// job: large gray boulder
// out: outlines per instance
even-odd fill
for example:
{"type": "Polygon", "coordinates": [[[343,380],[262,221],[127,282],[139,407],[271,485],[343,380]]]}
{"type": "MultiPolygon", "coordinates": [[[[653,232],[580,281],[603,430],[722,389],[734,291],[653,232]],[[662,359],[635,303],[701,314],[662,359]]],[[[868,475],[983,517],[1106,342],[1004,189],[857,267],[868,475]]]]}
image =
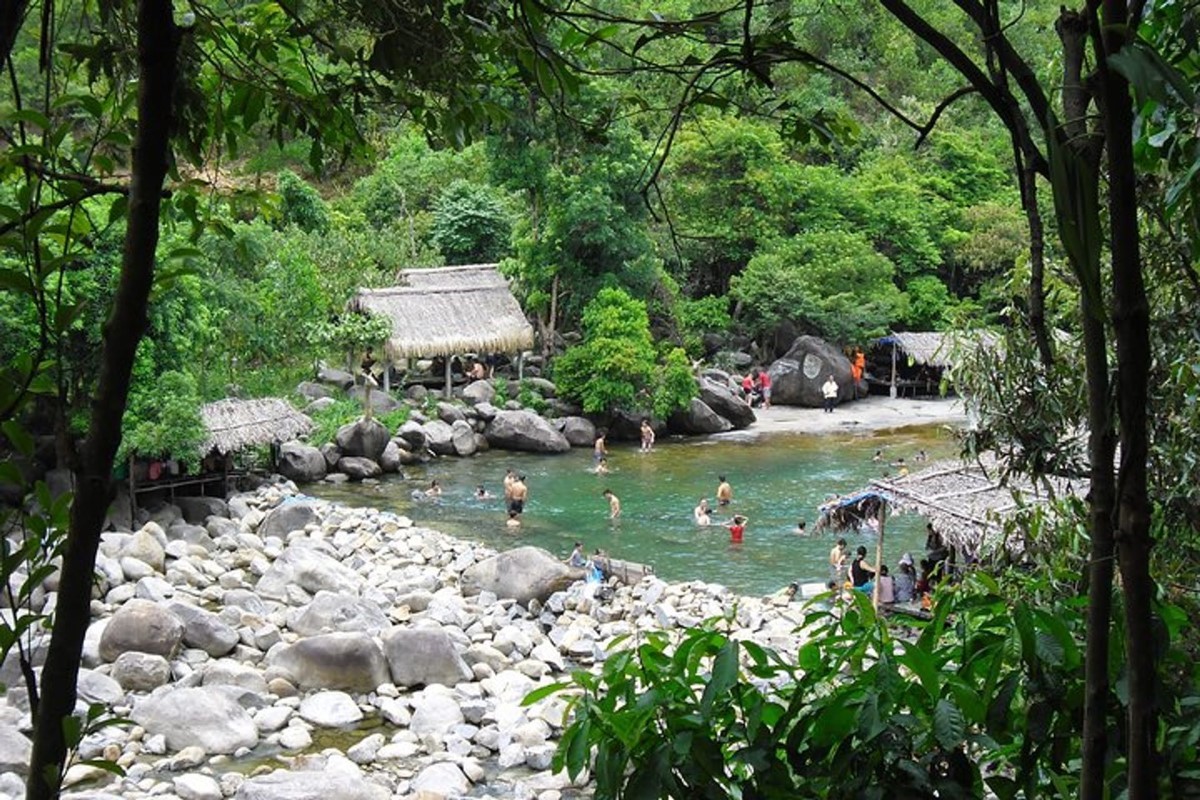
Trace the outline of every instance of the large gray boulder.
{"type": "Polygon", "coordinates": [[[426,438],[423,426],[414,420],[408,420],[399,427],[396,436],[408,443],[410,451],[424,452],[427,446],[426,438]]]}
{"type": "Polygon", "coordinates": [[[318,481],[325,477],[328,469],[325,457],[319,449],[294,439],[283,444],[280,449],[278,463],[279,472],[285,477],[299,483],[308,483],[318,481]]]}
{"type": "Polygon", "coordinates": [[[180,509],[187,523],[203,525],[210,516],[229,517],[228,505],[225,500],[217,497],[202,497],[175,497],[174,502],[180,509]]]}
{"type": "Polygon", "coordinates": [[[551,399],[555,398],[557,391],[556,385],[548,379],[537,377],[529,377],[525,379],[525,383],[545,399],[551,399]]]}
{"type": "Polygon", "coordinates": [[[335,386],[343,390],[348,389],[355,384],[355,377],[350,373],[339,369],[328,367],[321,367],[316,377],[318,382],[335,386]]]}
{"type": "Polygon", "coordinates": [[[546,420],[532,412],[524,410],[506,410],[498,412],[488,424],[484,432],[490,446],[494,448],[549,453],[560,453],[569,451],[570,445],[567,439],[546,420]]]}
{"type": "Polygon", "coordinates": [[[320,522],[318,510],[314,504],[304,501],[286,501],[266,514],[256,531],[259,536],[263,538],[274,536],[284,539],[293,531],[303,530],[307,525],[320,522]]]}
{"type": "Polygon", "coordinates": [[[201,649],[212,657],[218,658],[227,654],[233,650],[240,640],[239,634],[234,628],[222,621],[218,615],[199,607],[180,602],[172,602],[167,609],[184,624],[183,643],[189,647],[201,649]]]}
{"type": "Polygon", "coordinates": [[[344,456],[337,461],[336,470],[347,475],[352,480],[361,480],[379,477],[383,471],[379,463],[369,458],[356,456],[344,456]]]}
{"type": "Polygon", "coordinates": [[[299,541],[287,547],[259,579],[256,590],[259,595],[267,599],[287,601],[289,586],[296,586],[311,594],[322,591],[359,593],[363,582],[363,578],[336,559],[324,553],[311,543],[299,541]]]}
{"type": "Polygon", "coordinates": [[[383,635],[383,643],[393,683],[401,687],[434,684],[443,684],[449,686],[472,679],[472,672],[459,653],[453,641],[442,628],[393,628],[383,635]]]}
{"type": "Polygon", "coordinates": [[[463,408],[458,405],[444,401],[437,403],[437,418],[451,425],[457,421],[466,419],[463,408]]]}
{"type": "Polygon", "coordinates": [[[725,432],[733,428],[732,423],[714,412],[708,405],[698,398],[692,398],[687,409],[673,412],[668,420],[668,425],[673,432],[697,435],[709,434],[725,432]]]}
{"type": "Polygon", "coordinates": [[[425,423],[422,427],[426,448],[438,455],[451,455],[455,454],[453,439],[453,430],[450,424],[438,418],[425,423]]]}
{"type": "Polygon", "coordinates": [[[489,381],[483,380],[478,380],[469,384],[462,389],[462,397],[465,402],[473,406],[483,402],[490,403],[494,399],[496,392],[495,388],[489,381]]]}
{"type": "Polygon", "coordinates": [[[16,726],[10,725],[0,725],[0,773],[15,772],[25,776],[28,772],[28,767],[32,752],[32,744],[30,739],[20,732],[16,726]]]}
{"type": "Polygon", "coordinates": [[[386,427],[376,419],[362,419],[339,427],[334,440],[345,456],[357,456],[378,460],[391,437],[386,427]]]}
{"type": "Polygon", "coordinates": [[[391,439],[385,448],[379,459],[379,466],[384,473],[396,473],[400,471],[404,452],[397,443],[395,439],[391,439]]]}
{"type": "Polygon", "coordinates": [[[596,429],[594,424],[585,417],[577,416],[568,416],[559,419],[557,422],[563,435],[572,447],[579,447],[592,446],[596,438],[596,429]]]}
{"type": "Polygon", "coordinates": [[[136,598],[128,601],[111,617],[101,636],[99,650],[101,658],[107,662],[114,661],[123,653],[132,651],[159,655],[170,658],[175,652],[183,639],[184,625],[178,618],[154,602],[136,598]]]}
{"type": "Polygon", "coordinates": [[[829,375],[833,375],[839,386],[839,401],[852,400],[854,395],[850,361],[838,348],[817,337],[804,336],[797,338],[784,357],[771,364],[768,371],[772,381],[772,404],[797,405],[816,408],[823,405],[822,387],[829,375]]]}
{"type": "Polygon", "coordinates": [[[288,619],[288,627],[295,632],[305,636],[334,632],[362,632],[375,635],[390,627],[388,620],[376,602],[356,596],[320,590],[309,604],[292,612],[288,619]]]}
{"type": "Polygon", "coordinates": [[[699,398],[703,402],[718,415],[729,421],[735,429],[740,429],[750,426],[756,419],[756,415],[749,405],[725,383],[721,383],[713,380],[702,378],[698,380],[699,398]]]}
{"type": "Polygon", "coordinates": [[[309,771],[277,770],[268,774],[250,778],[242,782],[234,796],[235,800],[389,800],[393,795],[382,786],[365,780],[361,773],[351,774],[344,772],[316,768],[309,771]]]}
{"type": "MultiPolygon", "coordinates": [[[[401,407],[403,403],[392,396],[381,388],[372,387],[370,391],[369,405],[373,413],[382,414],[388,413],[401,407]]],[[[348,396],[361,404],[366,402],[366,389],[361,386],[355,386],[348,391],[348,396]]]]}
{"type": "Polygon", "coordinates": [[[464,457],[473,455],[477,449],[475,432],[470,423],[465,420],[456,420],[451,426],[451,441],[454,453],[459,456],[464,457]]]}
{"type": "Polygon", "coordinates": [[[335,397],[335,392],[329,386],[310,381],[301,381],[294,390],[296,394],[310,401],[326,398],[331,398],[335,397]]]}
{"type": "Polygon", "coordinates": [[[524,605],[535,598],[543,602],[556,591],[564,590],[578,578],[578,571],[572,570],[546,550],[531,546],[525,546],[501,553],[473,564],[462,573],[461,584],[464,594],[471,595],[487,590],[502,598],[513,598],[524,605]]]}
{"type": "Polygon", "coordinates": [[[302,689],[339,689],[358,692],[372,692],[380,685],[390,681],[388,663],[380,646],[370,635],[358,632],[323,634],[302,639],[291,645],[270,650],[268,664],[285,675],[293,684],[302,689]]]}
{"type": "Polygon", "coordinates": [[[145,728],[149,735],[163,735],[170,750],[177,751],[189,746],[198,746],[208,754],[230,754],[243,747],[254,747],[258,742],[258,729],[247,711],[220,689],[202,687],[159,690],[136,702],[130,715],[134,722],[145,728]]]}

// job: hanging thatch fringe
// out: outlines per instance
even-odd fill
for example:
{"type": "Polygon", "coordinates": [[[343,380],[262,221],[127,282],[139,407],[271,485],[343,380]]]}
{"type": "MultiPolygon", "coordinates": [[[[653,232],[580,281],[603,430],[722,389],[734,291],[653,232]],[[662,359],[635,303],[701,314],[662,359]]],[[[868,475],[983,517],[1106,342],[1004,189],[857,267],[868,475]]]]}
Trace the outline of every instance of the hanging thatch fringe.
{"type": "Polygon", "coordinates": [[[895,344],[902,353],[916,365],[944,368],[952,366],[960,359],[963,351],[968,349],[983,348],[990,351],[997,347],[999,340],[998,335],[985,331],[971,332],[908,332],[892,333],[879,340],[879,344],[888,345],[895,344]]]}
{"type": "Polygon", "coordinates": [[[1034,482],[1023,476],[1010,475],[1001,483],[999,463],[993,458],[987,457],[973,463],[944,461],[901,478],[875,480],[862,492],[837,499],[823,506],[815,530],[863,529],[880,516],[880,501],[886,501],[890,513],[898,511],[916,513],[926,518],[951,546],[974,553],[986,547],[1015,549],[1020,544],[1003,541],[1005,522],[1027,509],[1070,495],[1082,496],[1087,490],[1086,482],[1049,477],[1034,482]]]}
{"type": "Polygon", "coordinates": [[[201,409],[201,417],[210,434],[203,447],[204,453],[215,451],[223,454],[236,452],[248,447],[288,441],[309,431],[313,424],[310,418],[293,408],[287,401],[277,398],[263,398],[250,400],[226,399],[204,405],[201,409]]]}
{"type": "Polygon", "coordinates": [[[360,289],[349,303],[350,310],[387,317],[392,323],[392,334],[386,345],[387,356],[393,361],[416,357],[450,356],[463,353],[512,353],[533,347],[533,330],[510,289],[508,282],[494,264],[404,270],[398,274],[398,286],[381,289],[360,289]]]}
{"type": "Polygon", "coordinates": [[[1052,477],[1039,478],[1036,482],[1025,476],[1010,474],[1001,482],[1001,467],[994,457],[984,457],[973,463],[943,462],[901,478],[874,480],[870,485],[885,494],[894,509],[917,513],[929,520],[948,544],[974,553],[984,548],[1005,547],[1012,548],[1021,544],[1003,541],[1005,522],[1031,507],[1040,506],[1071,495],[1083,496],[1088,489],[1086,481],[1052,477]]]}

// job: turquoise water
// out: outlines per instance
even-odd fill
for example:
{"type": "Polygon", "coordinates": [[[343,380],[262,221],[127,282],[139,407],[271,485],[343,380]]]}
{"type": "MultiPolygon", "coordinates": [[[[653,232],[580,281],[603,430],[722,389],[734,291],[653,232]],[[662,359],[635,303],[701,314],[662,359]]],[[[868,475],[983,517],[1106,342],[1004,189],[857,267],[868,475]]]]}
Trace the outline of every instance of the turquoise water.
{"type": "MultiPolygon", "coordinates": [[[[875,449],[882,449],[886,461],[905,458],[909,463],[922,447],[933,458],[953,455],[956,445],[942,428],[921,428],[861,435],[770,435],[751,440],[660,440],[653,451],[642,455],[634,442],[610,445],[610,475],[593,475],[590,447],[555,456],[492,451],[467,459],[445,458],[405,469],[403,478],[391,476],[377,486],[315,484],[304,488],[309,494],[357,506],[371,506],[410,516],[417,524],[502,549],[533,543],[565,557],[577,539],[590,551],[600,547],[613,557],[653,565],[658,575],[672,581],[696,579],[718,583],[744,594],[768,594],[793,581],[825,581],[832,534],[796,536],[796,523],[803,518],[812,529],[819,504],[832,493],[852,493],[890,468],[871,462],[875,449]],[[727,475],[735,495],[730,508],[714,512],[713,521],[726,521],[734,512],[748,517],[744,543],[731,545],[726,528],[695,526],[691,512],[702,496],[714,506],[719,474],[727,475]],[[501,478],[509,466],[526,475],[530,491],[522,526],[515,533],[506,527],[501,478]],[[413,500],[412,491],[426,486],[437,479],[445,491],[439,502],[413,500]],[[601,492],[608,487],[621,499],[622,516],[610,522],[608,504],[601,492]],[[472,495],[480,482],[497,498],[478,502],[472,495]]],[[[924,545],[923,520],[910,516],[889,517],[884,563],[895,564],[904,550],[916,552],[924,545]]],[[[863,543],[874,557],[874,536],[845,534],[852,548],[863,543]]]]}

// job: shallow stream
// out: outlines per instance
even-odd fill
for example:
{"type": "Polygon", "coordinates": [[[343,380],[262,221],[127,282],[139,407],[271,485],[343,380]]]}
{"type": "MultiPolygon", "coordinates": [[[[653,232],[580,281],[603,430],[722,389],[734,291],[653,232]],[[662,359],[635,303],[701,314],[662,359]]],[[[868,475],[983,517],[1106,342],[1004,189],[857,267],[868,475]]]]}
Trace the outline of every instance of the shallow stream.
{"type": "MultiPolygon", "coordinates": [[[[634,442],[610,445],[610,475],[594,475],[590,447],[557,456],[494,451],[466,459],[444,458],[404,469],[404,477],[390,476],[377,485],[310,485],[303,488],[312,495],[354,506],[371,506],[409,516],[416,524],[502,549],[530,543],[565,557],[575,541],[582,541],[589,553],[599,547],[615,558],[651,564],[659,576],[672,582],[697,579],[724,585],[737,592],[751,595],[771,593],[792,581],[825,581],[829,550],[835,537],[829,534],[797,536],[796,525],[803,518],[813,528],[819,504],[832,494],[852,493],[887,471],[897,471],[888,464],[902,457],[915,469],[914,456],[923,448],[931,459],[953,455],[956,443],[942,426],[852,435],[775,434],[750,440],[737,438],[661,440],[651,453],[641,454],[634,442]],[[744,543],[735,546],[723,526],[696,527],[691,512],[702,496],[715,506],[715,492],[719,474],[727,475],[735,493],[731,507],[714,513],[714,522],[724,522],[735,513],[748,517],[744,543]],[[506,527],[501,478],[509,466],[526,476],[530,491],[522,526],[515,533],[506,527]],[[438,480],[445,492],[438,502],[414,499],[413,491],[427,487],[431,480],[438,480]],[[619,497],[623,514],[610,522],[608,501],[601,494],[608,487],[619,497]],[[496,498],[484,501],[474,499],[475,486],[482,483],[496,498]],[[883,463],[871,461],[877,448],[883,451],[883,463]]],[[[916,553],[923,545],[923,520],[912,516],[889,517],[884,563],[895,564],[904,550],[916,553]]],[[[865,533],[846,535],[851,548],[865,544],[874,558],[874,537],[865,533]]]]}

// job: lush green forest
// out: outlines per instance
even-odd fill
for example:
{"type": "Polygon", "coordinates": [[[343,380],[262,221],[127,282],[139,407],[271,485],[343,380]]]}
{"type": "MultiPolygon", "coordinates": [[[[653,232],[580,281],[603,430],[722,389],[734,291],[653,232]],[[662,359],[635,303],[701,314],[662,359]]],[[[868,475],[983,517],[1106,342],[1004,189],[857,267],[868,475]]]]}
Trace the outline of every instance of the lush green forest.
{"type": "MultiPolygon", "coordinates": [[[[911,788],[912,795],[1032,797],[1049,784],[1060,794],[1142,798],[1183,791],[1197,757],[1194,631],[1179,623],[1196,609],[1200,371],[1196,103],[1196,8],[1186,4],[1091,4],[1075,13],[1050,4],[749,2],[721,8],[680,0],[664,4],[233,2],[13,2],[0,12],[7,87],[0,98],[0,420],[12,454],[0,479],[32,491],[17,463],[36,448],[31,433],[52,436],[55,462],[77,473],[71,517],[40,524],[28,557],[66,547],[54,654],[43,679],[71,687],[87,615],[89,577],[117,453],[173,449],[198,437],[187,412],[208,398],[286,394],[322,360],[335,364],[381,338],[381,330],[344,312],[356,286],[387,286],[399,268],[498,261],[536,325],[550,375],[575,385],[631,352],[636,376],[706,356],[706,334],[753,341],[758,361],[771,361],[801,333],[853,347],[889,331],[987,327],[1003,335],[1003,354],[963,368],[956,381],[978,404],[981,423],[963,447],[1000,452],[1017,472],[1087,475],[1093,489],[1071,523],[1036,531],[1033,560],[954,614],[993,669],[954,658],[938,631],[904,668],[960,671],[925,706],[861,673],[825,728],[760,698],[757,713],[725,707],[728,737],[673,754],[602,739],[603,722],[577,733],[568,764],[576,768],[593,743],[618,755],[605,786],[622,787],[630,763],[673,776],[633,794],[690,796],[670,758],[710,765],[690,782],[727,786],[757,775],[767,796],[801,775],[831,784],[854,760],[832,734],[881,755],[854,768],[911,788]],[[925,725],[913,745],[876,747],[896,732],[874,723],[883,704],[925,725]],[[1018,658],[983,635],[1012,616],[1018,658]],[[1013,617],[1005,596],[1039,601],[1013,617]],[[604,347],[632,320],[631,341],[604,347]]],[[[834,680],[844,664],[892,645],[867,614],[803,668],[834,680]]],[[[35,761],[61,765],[73,691],[41,703],[35,761]]],[[[708,663],[732,687],[727,644],[711,638],[681,670],[708,663]]],[[[651,678],[613,674],[633,699],[651,678]]],[[[576,397],[598,411],[621,396],[576,397]]],[[[622,710],[600,704],[587,712],[602,720],[622,710]]],[[[896,678],[897,666],[881,658],[877,672],[896,678]]]]}

